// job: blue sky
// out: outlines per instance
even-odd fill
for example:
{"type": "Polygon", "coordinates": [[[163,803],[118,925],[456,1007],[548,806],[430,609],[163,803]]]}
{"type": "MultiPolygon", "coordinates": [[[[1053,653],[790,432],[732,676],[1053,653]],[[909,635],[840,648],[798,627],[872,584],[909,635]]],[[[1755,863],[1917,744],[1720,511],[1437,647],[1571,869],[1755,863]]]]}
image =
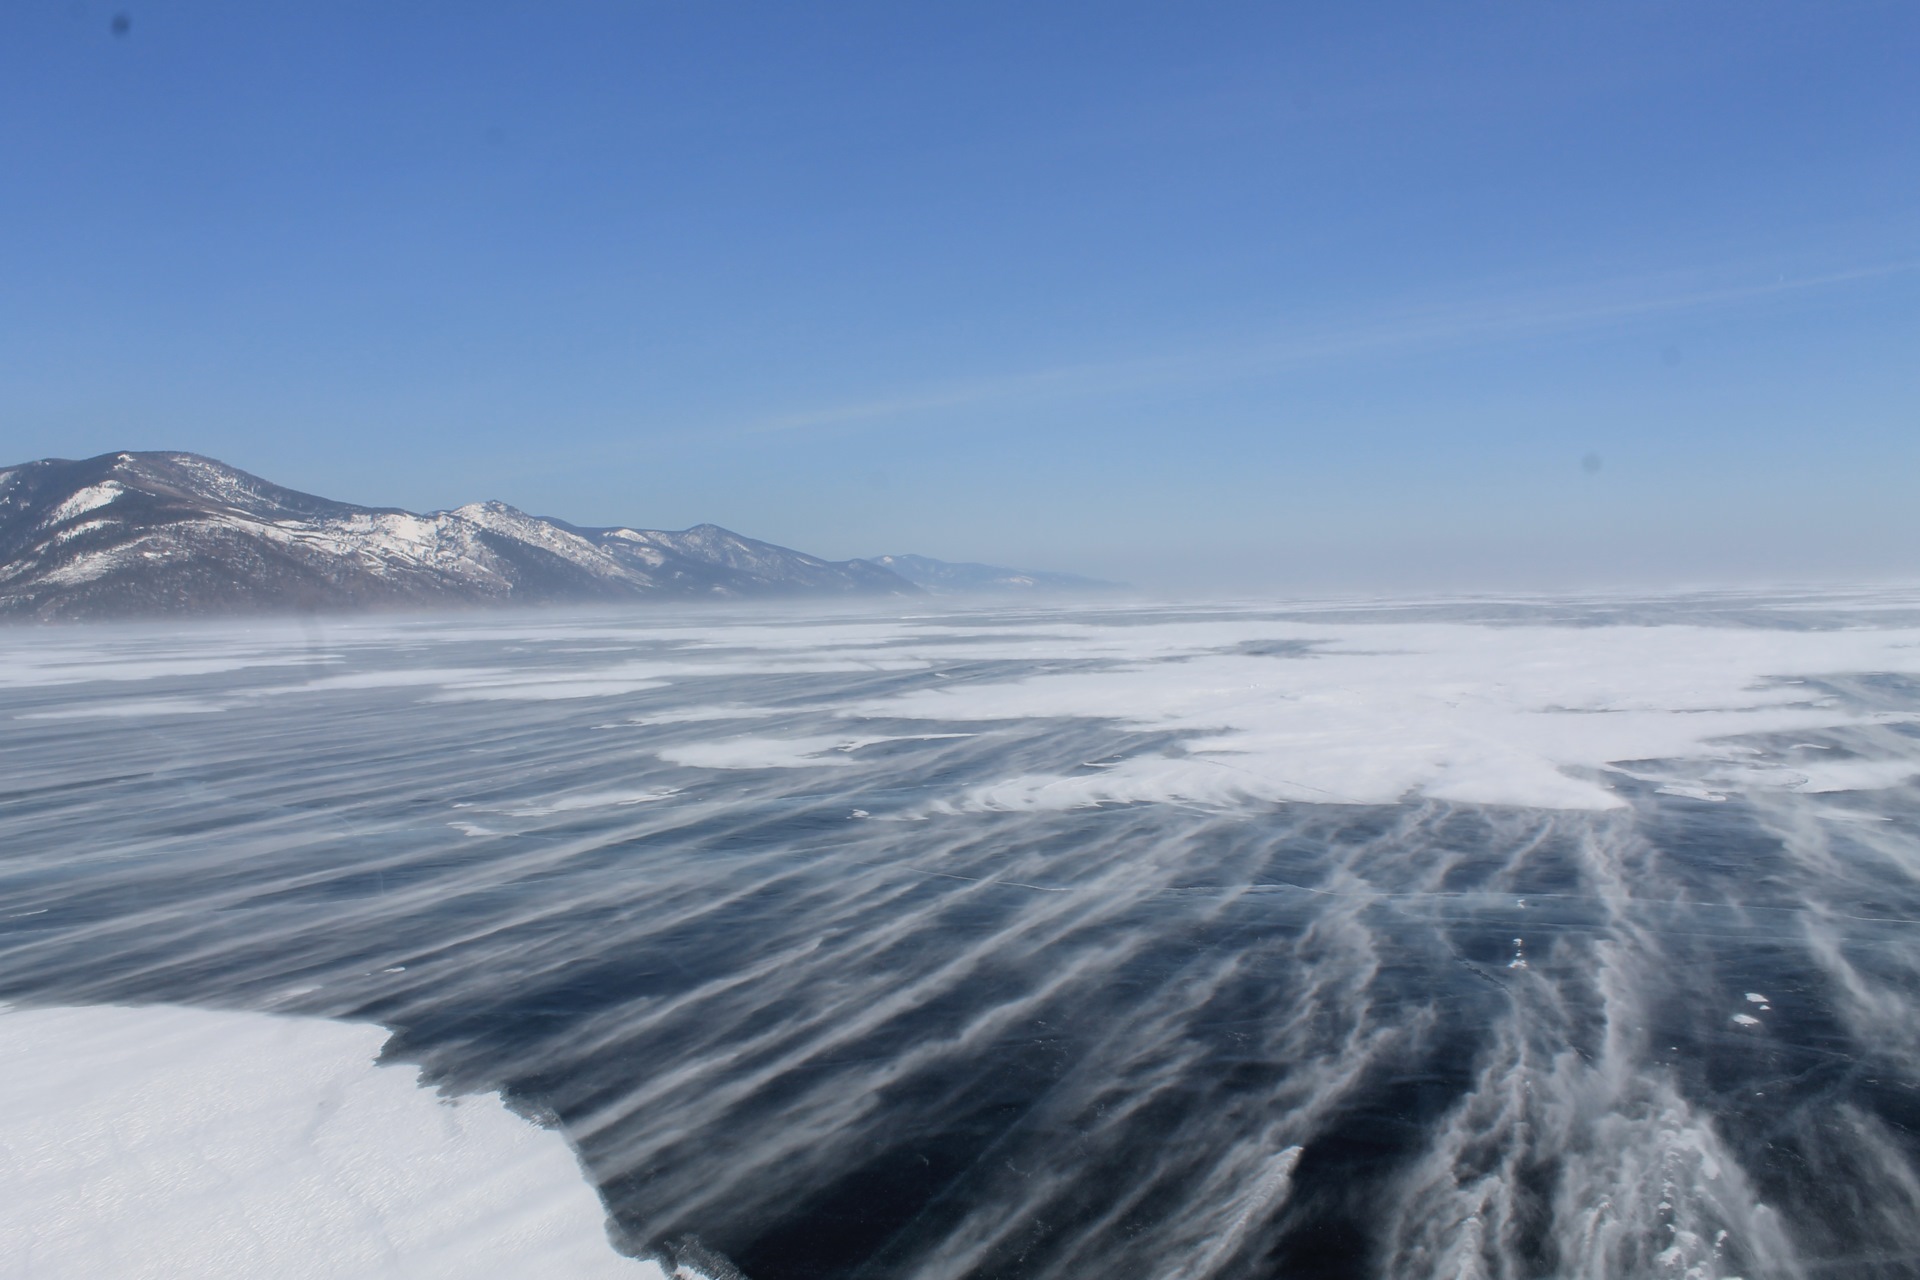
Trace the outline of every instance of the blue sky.
{"type": "Polygon", "coordinates": [[[905,551],[1101,573],[1168,588],[1476,587],[1916,576],[1920,529],[1920,6],[1901,0],[1264,4],[225,3],[26,0],[0,7],[0,446],[6,461],[130,448],[188,448],[329,496],[422,509],[488,497],[579,521],[679,527],[704,519],[829,556],[905,551]]]}

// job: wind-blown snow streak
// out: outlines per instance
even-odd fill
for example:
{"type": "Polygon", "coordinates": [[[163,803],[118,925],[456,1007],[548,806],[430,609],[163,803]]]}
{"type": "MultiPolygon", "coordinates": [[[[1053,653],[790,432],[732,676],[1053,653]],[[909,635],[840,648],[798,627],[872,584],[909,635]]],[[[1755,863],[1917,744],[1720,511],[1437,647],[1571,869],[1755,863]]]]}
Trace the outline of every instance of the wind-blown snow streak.
{"type": "Polygon", "coordinates": [[[553,1116],[577,1146],[628,1250],[695,1262],[718,1250],[755,1280],[807,1277],[1692,1277],[1906,1276],[1920,1259],[1920,1107],[1920,607],[1888,595],[1430,606],[707,617],[611,615],[274,628],[20,633],[0,638],[4,848],[0,861],[0,993],[27,1006],[146,1002],[330,1016],[396,1028],[388,1054],[462,1094],[496,1090],[553,1116]]]}

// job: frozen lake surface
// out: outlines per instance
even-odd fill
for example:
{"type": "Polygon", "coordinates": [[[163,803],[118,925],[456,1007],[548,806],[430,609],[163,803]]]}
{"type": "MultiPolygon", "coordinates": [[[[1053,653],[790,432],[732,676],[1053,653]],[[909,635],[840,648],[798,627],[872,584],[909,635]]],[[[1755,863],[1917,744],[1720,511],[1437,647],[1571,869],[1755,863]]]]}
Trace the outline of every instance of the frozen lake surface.
{"type": "Polygon", "coordinates": [[[22,1276],[176,1274],[190,1247],[196,1274],[258,1274],[261,1258],[304,1257],[312,1275],[464,1275],[660,1275],[647,1259],[753,1280],[1180,1277],[1913,1277],[1920,1251],[1920,595],[1869,591],[1820,595],[772,615],[718,610],[0,632],[0,1055],[0,1252],[22,1276]]]}

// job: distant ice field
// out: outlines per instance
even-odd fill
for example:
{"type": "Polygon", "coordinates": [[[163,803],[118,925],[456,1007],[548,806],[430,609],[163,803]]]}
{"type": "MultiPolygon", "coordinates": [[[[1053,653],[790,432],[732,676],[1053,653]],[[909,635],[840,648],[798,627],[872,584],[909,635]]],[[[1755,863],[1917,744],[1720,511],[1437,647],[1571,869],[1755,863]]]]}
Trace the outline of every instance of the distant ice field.
{"type": "Polygon", "coordinates": [[[0,647],[0,1276],[249,1275],[331,1276],[648,1275],[888,1278],[1909,1277],[1920,1273],[1920,593],[1816,594],[809,614],[720,610],[4,630],[0,647]]]}

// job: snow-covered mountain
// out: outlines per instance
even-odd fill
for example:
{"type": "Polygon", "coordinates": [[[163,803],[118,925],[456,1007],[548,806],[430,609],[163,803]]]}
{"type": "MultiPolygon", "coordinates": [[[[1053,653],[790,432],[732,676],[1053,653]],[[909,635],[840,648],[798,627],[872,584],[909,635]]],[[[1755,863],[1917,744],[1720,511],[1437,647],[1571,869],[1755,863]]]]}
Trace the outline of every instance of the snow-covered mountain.
{"type": "Polygon", "coordinates": [[[574,603],[654,597],[766,597],[788,595],[912,595],[920,589],[881,565],[861,560],[830,562],[704,524],[679,532],[617,528],[580,528],[490,501],[427,514],[357,506],[288,490],[209,458],[178,452],[122,452],[82,460],[46,459],[0,471],[0,617],[68,618],[507,603],[574,603]]]}
{"type": "Polygon", "coordinates": [[[907,554],[875,557],[869,563],[882,567],[933,594],[1013,593],[1042,593],[1122,590],[1125,585],[1064,573],[1033,571],[967,562],[949,562],[923,556],[907,554]]]}

